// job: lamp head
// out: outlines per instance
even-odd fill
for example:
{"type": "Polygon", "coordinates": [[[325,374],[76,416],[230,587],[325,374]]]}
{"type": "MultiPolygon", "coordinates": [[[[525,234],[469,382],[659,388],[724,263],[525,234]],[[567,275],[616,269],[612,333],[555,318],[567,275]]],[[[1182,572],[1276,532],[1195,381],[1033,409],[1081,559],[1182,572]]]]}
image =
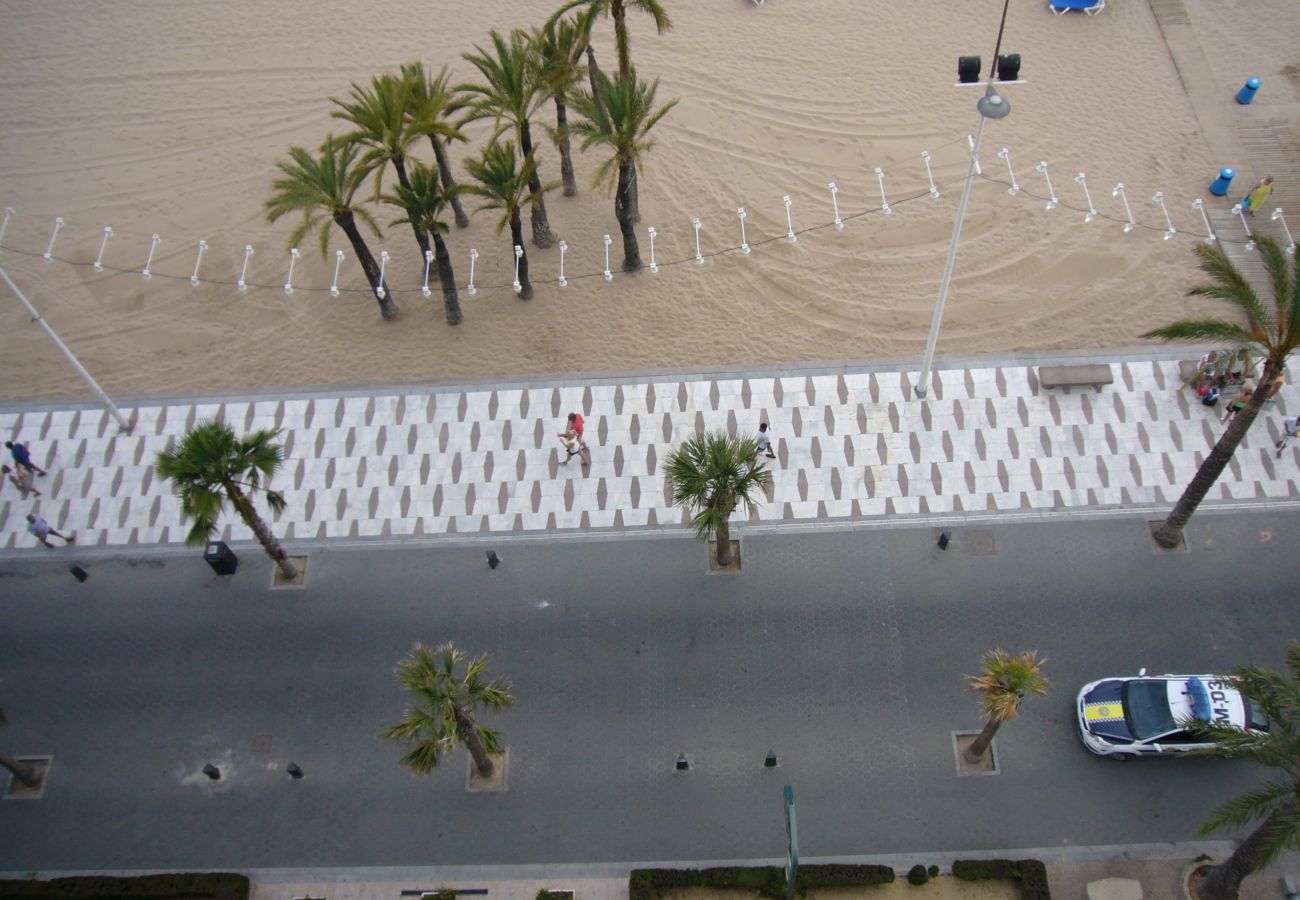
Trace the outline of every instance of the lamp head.
{"type": "Polygon", "coordinates": [[[977,103],[977,108],[981,116],[990,119],[1002,119],[1010,113],[1010,104],[989,84],[986,93],[977,103]]]}

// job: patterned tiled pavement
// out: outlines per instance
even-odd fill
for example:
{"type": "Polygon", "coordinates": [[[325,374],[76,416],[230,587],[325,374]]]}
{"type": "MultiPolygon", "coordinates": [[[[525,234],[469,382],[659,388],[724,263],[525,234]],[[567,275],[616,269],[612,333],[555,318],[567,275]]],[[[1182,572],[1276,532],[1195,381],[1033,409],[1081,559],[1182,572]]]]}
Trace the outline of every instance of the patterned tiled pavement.
{"type": "MultiPolygon", "coordinates": [[[[33,548],[23,518],[33,509],[85,546],[178,544],[185,538],[178,503],[152,469],[155,454],[197,420],[221,417],[238,431],[281,428],[287,463],[273,485],[285,493],[288,509],[271,520],[284,539],[540,532],[561,529],[621,529],[682,524],[683,512],[670,504],[662,468],[666,455],[687,434],[717,427],[748,434],[766,419],[778,438],[773,489],[749,518],[766,522],[1138,506],[1172,502],[1220,433],[1219,409],[1205,409],[1181,383],[1177,357],[1154,359],[1114,359],[1112,386],[1042,390],[1034,362],[939,369],[928,401],[913,396],[914,372],[860,368],[758,377],[711,375],[422,390],[405,388],[269,399],[200,400],[138,405],[134,432],[123,435],[106,412],[92,407],[0,409],[0,432],[22,440],[50,475],[36,480],[46,495],[23,502],[10,484],[0,494],[0,548],[33,548]],[[584,413],[592,466],[562,465],[556,435],[571,410],[584,413]]],[[[1300,443],[1273,457],[1282,417],[1300,409],[1300,389],[1290,383],[1263,413],[1210,497],[1211,501],[1300,500],[1300,443]]],[[[248,530],[227,515],[223,538],[250,541],[248,530]]]]}

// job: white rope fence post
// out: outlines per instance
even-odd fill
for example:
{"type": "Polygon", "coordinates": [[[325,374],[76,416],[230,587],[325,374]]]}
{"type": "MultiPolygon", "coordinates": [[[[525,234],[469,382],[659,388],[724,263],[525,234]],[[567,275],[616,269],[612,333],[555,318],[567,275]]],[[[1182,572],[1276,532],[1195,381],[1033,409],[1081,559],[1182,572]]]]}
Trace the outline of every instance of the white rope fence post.
{"type": "Polygon", "coordinates": [[[1084,193],[1086,201],[1088,205],[1088,211],[1085,216],[1085,223],[1089,223],[1094,220],[1098,212],[1093,204],[1090,192],[1087,186],[1085,173],[1081,172],[1075,176],[1075,182],[1080,185],[1084,193]]]}
{"type": "Polygon", "coordinates": [[[1054,190],[1048,170],[1048,164],[1045,160],[1039,162],[1035,167],[1036,171],[1044,175],[1046,181],[1050,199],[1046,202],[1045,209],[1050,210],[1057,208],[1059,205],[1059,198],[1055,195],[1054,190]]]}
{"type": "Polygon", "coordinates": [[[695,235],[696,251],[696,261],[697,265],[704,266],[705,260],[701,253],[700,240],[700,232],[702,225],[700,218],[693,218],[692,223],[695,235]]]}
{"type": "Polygon", "coordinates": [[[341,266],[345,257],[344,250],[336,249],[336,264],[330,291],[331,297],[337,298],[340,293],[338,286],[338,282],[341,266]]]}
{"type": "Polygon", "coordinates": [[[52,252],[58,235],[64,225],[64,220],[60,217],[56,217],[54,221],[54,229],[51,235],[47,249],[43,255],[44,260],[48,263],[52,261],[52,252]]]}
{"type": "Polygon", "coordinates": [[[1199,198],[1193,201],[1191,205],[1193,209],[1198,211],[1201,215],[1207,235],[1204,239],[1204,243],[1209,244],[1213,244],[1218,239],[1212,227],[1204,208],[1203,200],[1199,198]]]}
{"type": "Polygon", "coordinates": [[[1271,215],[1272,221],[1280,221],[1282,227],[1286,235],[1288,241],[1288,245],[1285,249],[1286,255],[1293,255],[1296,250],[1296,243],[1290,231],[1281,208],[1276,208],[1271,215]]]}
{"type": "Polygon", "coordinates": [[[997,157],[1005,162],[1009,173],[1011,184],[1007,191],[1008,195],[1015,196],[1019,191],[1019,187],[1014,174],[1010,160],[1009,148],[1004,147],[998,152],[997,157]]]}
{"type": "Polygon", "coordinates": [[[104,230],[104,234],[96,260],[93,265],[95,272],[103,272],[102,260],[108,240],[112,237],[113,234],[111,226],[105,226],[104,230]]]}
{"type": "Polygon", "coordinates": [[[1159,205],[1166,221],[1167,228],[1163,236],[1163,240],[1169,240],[1176,234],[1176,230],[1173,224],[1163,197],[1163,192],[1157,191],[1152,198],[1152,202],[1159,205]]]}
{"type": "Polygon", "coordinates": [[[1248,252],[1254,250],[1256,245],[1254,241],[1248,224],[1244,217],[1243,205],[1239,202],[1232,207],[1231,213],[1239,217],[1247,237],[1247,241],[1243,247],[1248,252]]]}
{"type": "Polygon", "coordinates": [[[472,248],[470,251],[470,265],[469,278],[467,288],[467,293],[472,296],[477,293],[477,289],[473,283],[475,264],[479,256],[479,252],[472,248]]]}
{"type": "Polygon", "coordinates": [[[559,243],[560,258],[558,284],[562,288],[567,286],[568,282],[564,274],[564,260],[567,249],[567,243],[562,240],[559,243]]]}
{"type": "Polygon", "coordinates": [[[830,182],[828,185],[831,195],[834,212],[834,226],[837,231],[841,231],[845,228],[838,209],[837,196],[838,189],[836,182],[830,182]]]}
{"type": "Polygon", "coordinates": [[[381,250],[381,268],[378,283],[375,287],[376,296],[381,300],[385,298],[386,294],[384,286],[384,280],[386,271],[386,267],[390,257],[389,253],[385,250],[381,250]]]}
{"type": "Polygon", "coordinates": [[[239,279],[236,285],[241,292],[247,290],[246,275],[250,257],[254,254],[254,249],[252,245],[246,245],[244,249],[244,258],[239,279]]]}
{"type": "Polygon", "coordinates": [[[1126,215],[1128,220],[1123,227],[1123,232],[1127,234],[1134,229],[1136,225],[1129,202],[1126,195],[1124,184],[1121,182],[1116,184],[1112,192],[1112,196],[1119,196],[1123,203],[1126,215]]]}
{"type": "Polygon", "coordinates": [[[290,254],[290,264],[284,288],[285,295],[292,295],[294,291],[292,284],[292,280],[294,267],[299,255],[299,251],[296,247],[291,249],[290,254]]]}
{"type": "Polygon", "coordinates": [[[519,278],[520,261],[523,255],[523,248],[519,245],[514,245],[513,249],[514,255],[514,278],[512,286],[515,293],[520,293],[522,289],[522,285],[519,278]]]}
{"type": "Polygon", "coordinates": [[[931,154],[926,150],[922,150],[921,157],[925,166],[929,183],[929,191],[933,199],[939,199],[940,193],[934,180],[931,165],[931,154]]]}
{"type": "Polygon", "coordinates": [[[881,211],[886,215],[892,215],[892,210],[887,201],[884,183],[884,173],[881,167],[874,167],[874,173],[877,179],[882,199],[881,211]]]}
{"type": "Polygon", "coordinates": [[[429,278],[431,265],[433,258],[433,250],[424,250],[425,262],[424,280],[421,290],[422,294],[426,299],[432,295],[429,287],[429,278]]]}
{"type": "Polygon", "coordinates": [[[788,229],[787,238],[788,242],[793,243],[797,242],[797,237],[793,230],[791,212],[792,200],[788,194],[783,197],[783,203],[785,207],[787,218],[787,223],[788,229]]]}
{"type": "Polygon", "coordinates": [[[192,286],[198,286],[200,282],[198,275],[202,257],[208,246],[206,240],[200,239],[198,242],[198,248],[195,266],[190,281],[192,286]]]}
{"type": "Polygon", "coordinates": [[[650,246],[650,262],[649,269],[651,273],[658,273],[659,268],[655,260],[654,241],[657,234],[656,230],[653,226],[649,226],[648,231],[650,246]]]}
{"type": "Polygon", "coordinates": [[[152,276],[150,269],[151,264],[156,248],[161,241],[160,235],[154,233],[151,239],[151,245],[145,266],[142,271],[142,277],[146,280],[150,280],[152,276]]]}
{"type": "Polygon", "coordinates": [[[606,281],[612,281],[613,276],[610,270],[609,256],[612,239],[608,233],[603,236],[605,268],[604,266],[603,276],[606,281]]]}
{"type": "Polygon", "coordinates": [[[751,247],[747,242],[745,232],[745,227],[746,211],[744,207],[738,207],[738,214],[742,240],[741,249],[744,254],[749,255],[751,251],[751,247]]]}
{"type": "Polygon", "coordinates": [[[0,246],[2,246],[4,234],[7,228],[10,218],[17,215],[16,211],[10,207],[4,207],[4,217],[3,222],[0,222],[0,246]]]}

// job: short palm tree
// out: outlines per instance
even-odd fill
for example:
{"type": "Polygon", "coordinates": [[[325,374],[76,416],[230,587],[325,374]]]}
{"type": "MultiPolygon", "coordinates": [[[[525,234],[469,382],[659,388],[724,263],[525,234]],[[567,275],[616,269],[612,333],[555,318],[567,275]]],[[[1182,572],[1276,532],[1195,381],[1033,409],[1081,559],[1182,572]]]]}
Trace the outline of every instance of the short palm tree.
{"type": "Polygon", "coordinates": [[[630,272],[642,268],[630,196],[633,175],[654,143],[648,132],[677,104],[675,99],[655,109],[658,80],[648,83],[638,80],[634,71],[629,81],[613,81],[602,73],[598,78],[599,100],[580,90],[573,97],[574,108],[583,118],[573,124],[571,130],[582,138],[581,148],[584,152],[595,146],[600,146],[613,154],[594,172],[593,186],[604,182],[615,184],[615,214],[623,238],[624,254],[623,270],[630,272]]]}
{"type": "Polygon", "coordinates": [[[673,503],[684,507],[692,516],[691,522],[698,536],[703,538],[716,537],[716,559],[719,566],[726,567],[732,563],[729,518],[739,505],[748,512],[755,508],[757,491],[771,487],[772,475],[758,460],[758,444],[756,439],[730,436],[726,431],[720,431],[691,436],[669,454],[665,462],[665,474],[670,483],[673,503]]]}
{"type": "MultiPolygon", "coordinates": [[[[528,254],[524,245],[521,210],[524,205],[536,202],[540,195],[530,193],[530,182],[535,175],[536,163],[531,154],[521,162],[517,160],[515,146],[510,140],[503,143],[493,141],[483,152],[482,157],[466,161],[467,170],[478,183],[466,189],[470,192],[485,199],[476,211],[499,210],[501,215],[496,225],[499,234],[508,223],[510,229],[512,245],[511,258],[514,258],[515,247],[521,248],[518,263],[519,298],[523,300],[531,299],[534,293],[529,276],[528,254]]],[[[541,186],[541,192],[553,189],[555,184],[541,186]]]]}
{"type": "MultiPolygon", "coordinates": [[[[10,771],[16,779],[29,788],[37,786],[40,782],[40,776],[36,769],[11,757],[4,753],[0,753],[0,766],[10,771]]],[[[9,724],[4,708],[0,706],[0,728],[9,724]]]]}
{"type": "Polygon", "coordinates": [[[554,102],[556,113],[556,129],[551,133],[561,157],[561,177],[564,196],[574,196],[578,191],[572,160],[567,119],[567,96],[581,80],[586,69],[582,62],[583,54],[588,45],[589,13],[580,13],[577,18],[561,18],[549,20],[541,29],[533,29],[532,42],[539,59],[539,77],[554,102]]]}
{"type": "MultiPolygon", "coordinates": [[[[515,28],[508,40],[493,29],[490,33],[492,46],[489,52],[476,45],[476,53],[467,53],[462,56],[478,70],[486,83],[457,85],[457,90],[465,92],[470,98],[465,121],[494,117],[498,124],[497,136],[503,130],[502,121],[512,126],[523,158],[536,158],[531,132],[530,119],[548,96],[541,80],[538,56],[523,31],[515,28]]],[[[552,246],[556,239],[549,226],[540,178],[535,166],[528,183],[533,199],[530,220],[534,245],[543,248],[552,246]]]]}
{"type": "Polygon", "coordinates": [[[173,438],[157,457],[156,470],[160,478],[170,482],[181,502],[182,518],[194,520],[185,542],[190,546],[204,546],[216,530],[218,520],[228,501],[287,579],[296,579],[298,571],[254,507],[250,495],[262,490],[271,509],[278,513],[286,507],[281,493],[265,487],[283,463],[283,448],[274,441],[280,432],[266,429],[238,438],[226,422],[204,421],[192,427],[177,444],[173,438]]]}
{"type": "Polygon", "coordinates": [[[382,196],[383,201],[405,211],[405,217],[394,221],[394,225],[408,223],[433,239],[435,264],[443,295],[446,319],[449,325],[457,325],[463,320],[451,259],[443,236],[449,229],[443,218],[450,200],[462,190],[459,185],[448,191],[440,182],[438,174],[422,163],[416,162],[412,165],[407,184],[400,184],[393,193],[382,196]]]}
{"type": "Polygon", "coordinates": [[[1199,834],[1207,835],[1225,828],[1239,829],[1254,821],[1260,822],[1227,860],[1212,869],[1197,885],[1197,894],[1205,900],[1228,900],[1236,897],[1243,878],[1277,858],[1284,851],[1300,848],[1300,642],[1292,641],[1285,656],[1289,673],[1255,667],[1240,667],[1232,673],[1242,694],[1256,705],[1270,718],[1269,732],[1250,731],[1222,723],[1197,723],[1196,732],[1216,747],[1201,754],[1243,759],[1275,770],[1278,777],[1268,783],[1220,805],[1200,827],[1199,834]]]}
{"type": "MultiPolygon", "coordinates": [[[[355,163],[359,149],[354,145],[338,144],[330,135],[322,146],[317,157],[300,147],[290,147],[290,160],[275,163],[283,175],[272,183],[274,192],[265,204],[269,221],[274,222],[288,212],[302,212],[303,220],[290,236],[289,245],[295,248],[303,238],[324,221],[337,224],[348,238],[378,301],[382,317],[390,321],[400,314],[387,286],[381,278],[381,271],[357,227],[358,218],[379,237],[379,231],[368,211],[353,205],[355,196],[367,176],[365,168],[355,163]]],[[[326,223],[320,230],[321,253],[323,257],[328,250],[329,228],[326,223]]]]}
{"type": "Polygon", "coordinates": [[[1017,718],[1022,700],[1029,693],[1046,695],[1047,681],[1040,673],[1047,660],[1038,661],[1036,651],[1013,655],[999,649],[986,653],[982,660],[983,672],[976,676],[966,676],[971,687],[980,695],[982,708],[987,718],[987,722],[980,734],[963,752],[967,762],[976,763],[983,756],[1002,723],[1017,718]]]}
{"type": "Polygon", "coordinates": [[[1243,274],[1235,267],[1220,244],[1196,246],[1200,269],[1212,279],[1189,290],[1187,295],[1211,297],[1228,303],[1236,311],[1236,317],[1183,320],[1145,333],[1143,337],[1171,341],[1213,341],[1225,346],[1224,354],[1252,353],[1264,358],[1259,387],[1241,412],[1235,416],[1153,537],[1162,547],[1171,548],[1180,545],[1183,529],[1231,459],[1270,394],[1269,387],[1281,378],[1287,359],[1300,345],[1300,283],[1295,260],[1290,260],[1276,241],[1265,235],[1254,235],[1273,290],[1272,309],[1258,294],[1243,274]]]}
{"type": "MultiPolygon", "coordinates": [[[[443,186],[451,192],[457,185],[447,151],[449,141],[465,141],[466,137],[452,122],[452,117],[464,108],[465,102],[450,86],[450,76],[445,65],[435,77],[427,72],[421,62],[404,64],[401,68],[402,76],[410,81],[411,101],[409,112],[412,128],[427,135],[433,150],[443,186]]],[[[450,202],[458,229],[468,227],[470,218],[464,211],[458,194],[453,192],[450,196],[450,202]]]]}
{"type": "Polygon", "coordinates": [[[400,762],[418,775],[427,775],[460,743],[470,752],[478,773],[485,778],[493,775],[494,765],[488,754],[500,753],[502,749],[500,734],[475,720],[479,710],[496,711],[512,706],[511,683],[502,678],[487,680],[485,674],[487,656],[482,655],[466,663],[466,654],[447,641],[432,650],[419,642],[395,670],[398,679],[411,695],[412,704],[399,724],[382,729],[380,737],[408,746],[400,762]]]}
{"type": "MultiPolygon", "coordinates": [[[[337,138],[341,142],[358,144],[365,150],[357,163],[364,169],[375,173],[375,198],[381,194],[384,168],[391,164],[402,187],[410,189],[405,158],[411,145],[423,134],[412,126],[411,111],[415,101],[413,95],[415,82],[410,79],[386,74],[372,78],[369,88],[352,83],[350,97],[344,101],[333,97],[332,102],[339,107],[330,114],[353,125],[355,129],[337,138]]],[[[430,247],[426,234],[413,224],[411,225],[421,252],[420,257],[421,266],[430,247]]]]}

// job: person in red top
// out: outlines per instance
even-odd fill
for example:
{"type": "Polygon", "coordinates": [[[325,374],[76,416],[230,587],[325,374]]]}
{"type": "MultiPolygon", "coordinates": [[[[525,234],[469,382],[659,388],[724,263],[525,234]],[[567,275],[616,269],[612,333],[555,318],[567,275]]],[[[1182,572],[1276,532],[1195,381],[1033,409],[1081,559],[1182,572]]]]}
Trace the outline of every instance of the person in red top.
{"type": "Polygon", "coordinates": [[[581,413],[571,412],[567,419],[567,430],[559,435],[563,439],[571,435],[577,439],[581,463],[585,466],[590,464],[590,452],[584,437],[584,421],[581,413]]]}

